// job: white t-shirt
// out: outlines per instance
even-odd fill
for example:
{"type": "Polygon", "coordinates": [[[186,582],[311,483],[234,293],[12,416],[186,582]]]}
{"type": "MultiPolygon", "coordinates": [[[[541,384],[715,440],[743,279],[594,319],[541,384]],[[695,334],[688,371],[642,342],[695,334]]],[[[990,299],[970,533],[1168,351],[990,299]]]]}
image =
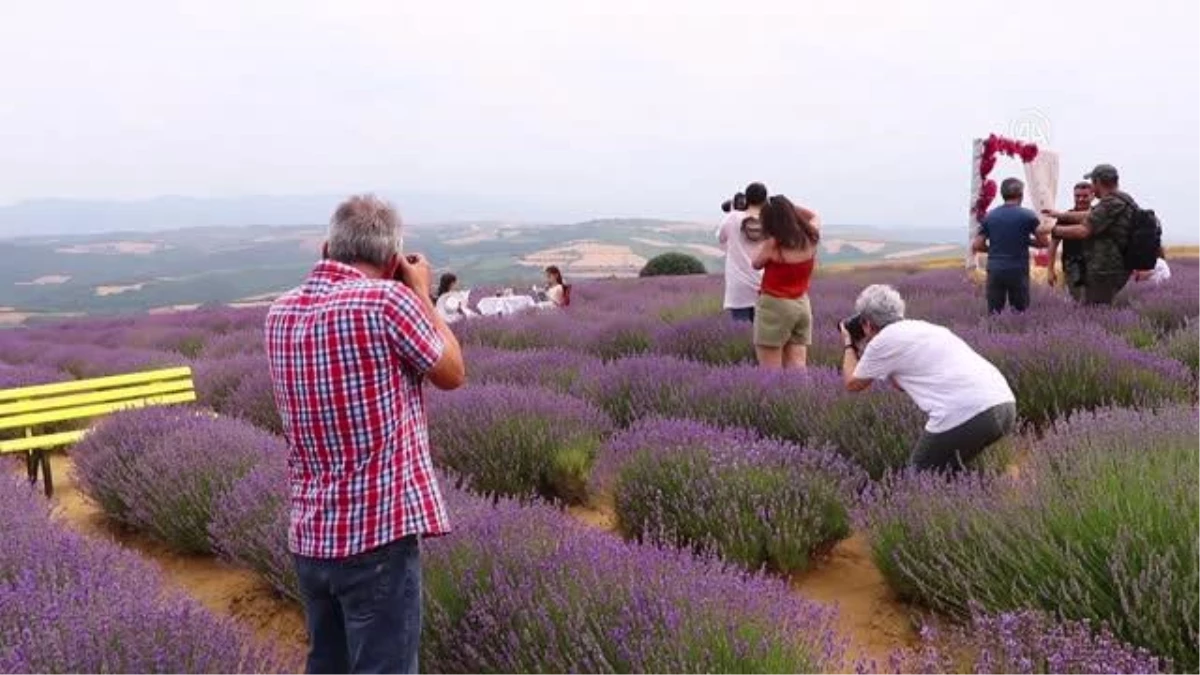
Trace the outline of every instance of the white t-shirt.
{"type": "Polygon", "coordinates": [[[741,232],[742,221],[748,216],[744,211],[732,211],[723,220],[717,231],[717,237],[726,253],[725,258],[725,286],[724,309],[736,309],[752,307],[756,304],[761,284],[762,272],[754,269],[751,263],[756,245],[745,239],[741,232]]]}
{"type": "Polygon", "coordinates": [[[947,328],[919,320],[903,320],[885,327],[867,345],[854,373],[856,379],[893,379],[929,417],[925,429],[932,434],[950,430],[986,410],[1007,402],[1015,402],[1015,398],[1003,374],[947,328]]]}
{"type": "Polygon", "coordinates": [[[1150,282],[1155,285],[1159,285],[1169,280],[1171,276],[1170,268],[1166,260],[1162,258],[1158,258],[1154,267],[1147,279],[1150,282]]]}

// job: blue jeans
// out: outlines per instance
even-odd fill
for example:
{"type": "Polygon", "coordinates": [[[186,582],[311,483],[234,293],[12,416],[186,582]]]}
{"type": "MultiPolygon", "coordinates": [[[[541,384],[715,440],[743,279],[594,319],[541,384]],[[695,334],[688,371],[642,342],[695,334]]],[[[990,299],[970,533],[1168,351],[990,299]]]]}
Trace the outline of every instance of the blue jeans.
{"type": "Polygon", "coordinates": [[[306,668],[307,673],[418,673],[418,655],[421,621],[421,584],[419,542],[417,536],[409,536],[373,550],[341,559],[320,559],[294,555],[305,613],[310,645],[306,668]]]}
{"type": "Polygon", "coordinates": [[[737,322],[744,322],[753,323],[755,318],[755,309],[754,305],[749,307],[741,308],[732,308],[728,310],[732,319],[737,322]]]}

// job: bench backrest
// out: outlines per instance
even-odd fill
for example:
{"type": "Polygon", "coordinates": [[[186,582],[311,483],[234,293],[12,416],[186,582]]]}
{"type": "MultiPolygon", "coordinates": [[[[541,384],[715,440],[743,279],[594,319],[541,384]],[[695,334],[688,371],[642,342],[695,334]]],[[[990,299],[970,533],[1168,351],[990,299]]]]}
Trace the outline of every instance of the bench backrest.
{"type": "Polygon", "coordinates": [[[106,377],[0,390],[0,438],[11,436],[14,430],[24,430],[24,437],[0,440],[0,454],[45,449],[70,444],[80,439],[87,430],[77,430],[37,434],[37,428],[51,423],[91,418],[130,408],[191,402],[197,400],[190,367],[176,367],[166,369],[106,377]]]}

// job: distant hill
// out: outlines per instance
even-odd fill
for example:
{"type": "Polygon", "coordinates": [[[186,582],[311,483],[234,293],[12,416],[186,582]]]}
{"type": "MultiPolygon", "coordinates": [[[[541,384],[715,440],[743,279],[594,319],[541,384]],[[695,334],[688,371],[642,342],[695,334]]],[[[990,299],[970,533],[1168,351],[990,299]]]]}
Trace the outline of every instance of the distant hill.
{"type": "MultiPolygon", "coordinates": [[[[20,237],[0,241],[0,323],[13,323],[22,315],[140,311],[214,303],[260,302],[297,283],[318,257],[325,226],[289,226],[198,227],[150,232],[125,231],[85,235],[20,237]]],[[[555,263],[572,279],[634,275],[650,257],[669,250],[692,253],[716,273],[724,262],[714,236],[715,224],[647,219],[606,219],[554,225],[488,220],[416,227],[405,233],[406,248],[426,253],[440,270],[453,270],[467,286],[510,284],[519,287],[540,281],[542,268],[555,263]]],[[[821,260],[829,264],[866,264],[915,261],[961,254],[961,244],[952,240],[905,241],[887,238],[885,231],[862,228],[827,226],[823,234],[821,260]]]]}

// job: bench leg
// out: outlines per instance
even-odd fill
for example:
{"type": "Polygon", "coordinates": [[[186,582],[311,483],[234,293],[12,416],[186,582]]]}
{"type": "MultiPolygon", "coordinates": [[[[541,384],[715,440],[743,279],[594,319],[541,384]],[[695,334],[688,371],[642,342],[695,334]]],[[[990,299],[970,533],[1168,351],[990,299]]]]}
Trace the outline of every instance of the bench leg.
{"type": "Polygon", "coordinates": [[[44,481],[44,491],[47,498],[51,497],[53,493],[53,482],[50,464],[49,454],[43,450],[27,451],[27,471],[29,480],[31,485],[36,484],[38,475],[38,469],[40,465],[44,481]]]}

